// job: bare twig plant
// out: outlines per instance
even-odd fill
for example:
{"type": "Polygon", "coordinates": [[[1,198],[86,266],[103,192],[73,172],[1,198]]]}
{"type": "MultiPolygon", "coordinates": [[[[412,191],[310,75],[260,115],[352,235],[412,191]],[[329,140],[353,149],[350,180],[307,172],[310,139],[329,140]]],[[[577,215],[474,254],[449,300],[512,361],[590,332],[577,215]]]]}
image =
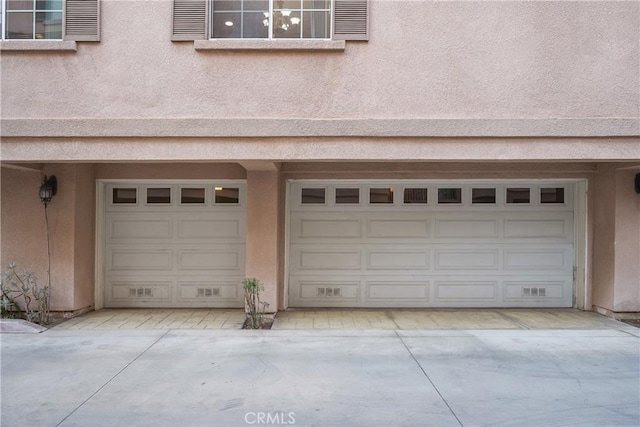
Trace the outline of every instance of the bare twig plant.
{"type": "Polygon", "coordinates": [[[245,297],[247,321],[244,326],[248,329],[263,329],[263,321],[265,309],[270,305],[266,302],[260,300],[260,291],[264,290],[264,287],[257,278],[245,278],[242,282],[245,297]]]}
{"type": "Polygon", "coordinates": [[[11,262],[7,271],[2,274],[2,279],[0,285],[2,308],[2,317],[15,317],[16,315],[23,314],[26,320],[32,322],[42,324],[46,324],[49,319],[49,286],[40,286],[35,275],[27,270],[23,270],[20,274],[17,270],[16,262],[11,262]]]}

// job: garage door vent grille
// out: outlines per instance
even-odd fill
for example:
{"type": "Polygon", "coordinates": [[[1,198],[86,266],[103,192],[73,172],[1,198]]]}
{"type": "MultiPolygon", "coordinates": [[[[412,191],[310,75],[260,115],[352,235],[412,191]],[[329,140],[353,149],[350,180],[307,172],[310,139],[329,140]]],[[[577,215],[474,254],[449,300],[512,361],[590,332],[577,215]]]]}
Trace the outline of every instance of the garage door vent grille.
{"type": "Polygon", "coordinates": [[[197,288],[196,296],[199,297],[215,297],[220,296],[220,288],[197,288]]]}
{"type": "Polygon", "coordinates": [[[318,287],[317,290],[317,297],[341,297],[341,288],[339,287],[318,287]]]}
{"type": "Polygon", "coordinates": [[[522,296],[525,297],[546,297],[546,288],[542,287],[523,287],[522,290],[522,296]]]}
{"type": "Polygon", "coordinates": [[[129,288],[129,297],[153,297],[153,289],[151,288],[146,288],[140,287],[138,288],[129,288]]]}

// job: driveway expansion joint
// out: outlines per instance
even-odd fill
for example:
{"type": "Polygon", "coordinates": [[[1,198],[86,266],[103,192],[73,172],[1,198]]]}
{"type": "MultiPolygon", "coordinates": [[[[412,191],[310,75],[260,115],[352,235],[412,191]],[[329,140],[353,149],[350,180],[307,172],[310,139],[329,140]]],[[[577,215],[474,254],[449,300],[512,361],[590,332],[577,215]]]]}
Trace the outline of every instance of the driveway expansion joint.
{"type": "Polygon", "coordinates": [[[171,331],[167,330],[143,351],[121,369],[86,399],[79,405],[63,418],[60,422],[55,425],[58,427],[62,424],[77,411],[82,407],[107,386],[130,366],[135,362],[154,346],[171,331]]]}
{"type": "Polygon", "coordinates": [[[400,341],[411,357],[427,379],[442,401],[446,406],[449,410],[460,426],[463,427],[462,423],[440,391],[431,379],[420,363],[415,356],[411,351],[402,337],[397,331],[393,331],[400,341]]]}

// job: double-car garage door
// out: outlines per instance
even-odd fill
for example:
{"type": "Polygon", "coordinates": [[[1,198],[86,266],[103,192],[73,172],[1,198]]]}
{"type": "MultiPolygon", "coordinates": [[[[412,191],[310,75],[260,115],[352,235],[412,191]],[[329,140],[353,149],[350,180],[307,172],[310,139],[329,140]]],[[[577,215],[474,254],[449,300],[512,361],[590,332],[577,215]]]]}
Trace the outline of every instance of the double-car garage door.
{"type": "MultiPolygon", "coordinates": [[[[573,302],[574,248],[574,184],[566,181],[336,181],[296,180],[289,183],[288,242],[288,307],[571,307],[573,302]]],[[[245,181],[126,181],[105,183],[103,247],[104,299],[105,307],[243,307],[241,283],[245,275],[245,181]]]]}
{"type": "Polygon", "coordinates": [[[571,307],[573,302],[574,240],[573,184],[564,182],[460,182],[403,181],[347,182],[297,181],[291,184],[289,305],[293,307],[571,307]]]}

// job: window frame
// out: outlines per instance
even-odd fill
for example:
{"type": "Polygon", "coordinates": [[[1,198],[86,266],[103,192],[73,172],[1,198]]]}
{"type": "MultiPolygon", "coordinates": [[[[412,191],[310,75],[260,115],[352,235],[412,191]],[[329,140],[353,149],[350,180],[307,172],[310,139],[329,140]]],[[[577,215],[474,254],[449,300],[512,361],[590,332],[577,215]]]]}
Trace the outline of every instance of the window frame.
{"type": "MultiPolygon", "coordinates": [[[[236,41],[240,40],[257,41],[275,41],[316,40],[321,40],[325,41],[332,40],[334,21],[333,17],[335,0],[329,0],[329,9],[304,9],[304,0],[295,0],[300,2],[300,9],[291,9],[291,11],[300,11],[300,37],[275,37],[273,33],[274,14],[276,10],[287,10],[285,9],[277,9],[274,4],[280,0],[264,0],[269,2],[268,18],[269,22],[267,33],[267,38],[255,37],[214,37],[214,26],[215,18],[214,3],[221,0],[207,0],[207,10],[209,21],[207,24],[207,39],[218,41],[236,41]],[[308,38],[303,37],[303,30],[302,26],[304,22],[304,15],[305,11],[323,11],[328,13],[327,19],[328,19],[327,37],[322,38],[318,37],[308,38]]],[[[236,12],[240,13],[241,18],[241,22],[244,22],[244,8],[239,11],[235,10],[227,12],[217,12],[224,13],[236,12]]],[[[242,25],[241,30],[242,33],[245,25],[242,25]]]]}
{"type": "Polygon", "coordinates": [[[61,39],[41,39],[35,38],[35,31],[32,39],[5,38],[6,26],[6,0],[0,0],[1,7],[0,14],[0,51],[75,52],[77,51],[77,42],[100,42],[101,24],[101,0],[62,0],[62,28],[61,39]]]}
{"type": "Polygon", "coordinates": [[[24,1],[32,1],[32,9],[23,9],[8,11],[7,8],[7,4],[8,0],[0,0],[0,40],[5,41],[63,41],[65,36],[66,0],[60,0],[60,9],[49,9],[37,10],[37,4],[38,0],[22,0],[24,1]],[[7,24],[7,16],[15,13],[31,13],[32,15],[31,38],[9,38],[6,36],[7,24]],[[60,38],[36,38],[36,17],[38,13],[56,13],[60,12],[60,38]]]}

